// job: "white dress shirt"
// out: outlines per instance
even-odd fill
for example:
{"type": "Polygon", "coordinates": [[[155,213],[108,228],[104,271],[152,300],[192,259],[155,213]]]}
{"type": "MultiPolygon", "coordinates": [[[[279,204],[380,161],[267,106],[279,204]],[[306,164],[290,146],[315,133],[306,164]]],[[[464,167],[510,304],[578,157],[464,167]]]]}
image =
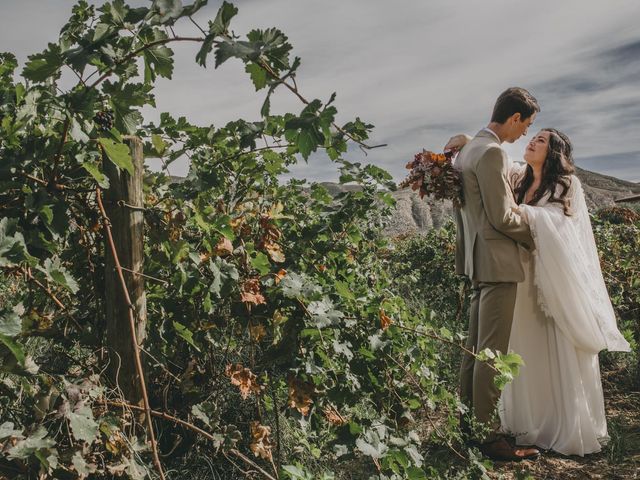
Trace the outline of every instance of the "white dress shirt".
{"type": "Polygon", "coordinates": [[[490,133],[495,137],[499,144],[503,143],[502,142],[502,141],[499,137],[494,131],[487,127],[483,128],[484,129],[482,130],[490,133]]]}

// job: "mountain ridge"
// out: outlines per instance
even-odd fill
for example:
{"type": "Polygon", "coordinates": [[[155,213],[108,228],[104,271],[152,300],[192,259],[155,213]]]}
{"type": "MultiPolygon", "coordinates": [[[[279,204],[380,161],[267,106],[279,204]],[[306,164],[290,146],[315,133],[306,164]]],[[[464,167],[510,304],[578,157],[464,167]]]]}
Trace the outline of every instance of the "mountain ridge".
{"type": "MultiPolygon", "coordinates": [[[[416,191],[406,188],[390,192],[396,201],[395,213],[389,218],[385,233],[390,236],[404,235],[410,233],[425,233],[433,228],[438,228],[453,216],[453,207],[450,201],[436,201],[427,197],[421,199],[416,191]]],[[[592,210],[605,206],[614,204],[615,200],[634,195],[640,194],[640,184],[576,167],[576,175],[580,180],[584,190],[588,207],[592,210]]],[[[343,191],[352,191],[360,188],[356,185],[343,185],[331,182],[320,182],[333,195],[343,191]]]]}

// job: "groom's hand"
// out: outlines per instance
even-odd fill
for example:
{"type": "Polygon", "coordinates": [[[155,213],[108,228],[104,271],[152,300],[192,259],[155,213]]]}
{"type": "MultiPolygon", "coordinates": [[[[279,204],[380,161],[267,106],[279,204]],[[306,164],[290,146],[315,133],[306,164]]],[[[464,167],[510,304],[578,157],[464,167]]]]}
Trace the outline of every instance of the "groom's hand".
{"type": "Polygon", "coordinates": [[[451,151],[455,151],[459,150],[467,144],[467,143],[473,138],[465,134],[459,134],[450,138],[444,148],[444,152],[451,151]]]}

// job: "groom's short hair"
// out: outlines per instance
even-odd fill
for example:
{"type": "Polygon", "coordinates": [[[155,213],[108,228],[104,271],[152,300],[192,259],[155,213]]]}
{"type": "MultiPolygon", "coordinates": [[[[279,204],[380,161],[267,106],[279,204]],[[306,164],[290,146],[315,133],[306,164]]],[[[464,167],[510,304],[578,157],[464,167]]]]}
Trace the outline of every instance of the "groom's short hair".
{"type": "Polygon", "coordinates": [[[516,113],[520,113],[522,121],[528,118],[533,114],[540,111],[537,101],[526,89],[518,87],[512,87],[500,94],[495,104],[491,119],[492,122],[496,122],[502,124],[510,117],[516,113]]]}

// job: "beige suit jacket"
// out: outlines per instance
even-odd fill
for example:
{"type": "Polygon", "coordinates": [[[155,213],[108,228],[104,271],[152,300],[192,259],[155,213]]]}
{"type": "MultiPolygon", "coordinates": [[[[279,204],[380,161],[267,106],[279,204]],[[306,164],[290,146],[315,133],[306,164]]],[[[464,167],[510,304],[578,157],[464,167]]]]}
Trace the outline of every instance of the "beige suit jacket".
{"type": "Polygon", "coordinates": [[[508,179],[509,161],[506,153],[492,134],[486,131],[480,131],[461,151],[454,162],[462,175],[464,206],[456,212],[457,227],[456,273],[467,275],[470,279],[482,282],[519,282],[524,280],[524,273],[518,249],[518,243],[530,249],[533,245],[530,229],[520,216],[512,211],[512,207],[517,207],[508,179]]]}

